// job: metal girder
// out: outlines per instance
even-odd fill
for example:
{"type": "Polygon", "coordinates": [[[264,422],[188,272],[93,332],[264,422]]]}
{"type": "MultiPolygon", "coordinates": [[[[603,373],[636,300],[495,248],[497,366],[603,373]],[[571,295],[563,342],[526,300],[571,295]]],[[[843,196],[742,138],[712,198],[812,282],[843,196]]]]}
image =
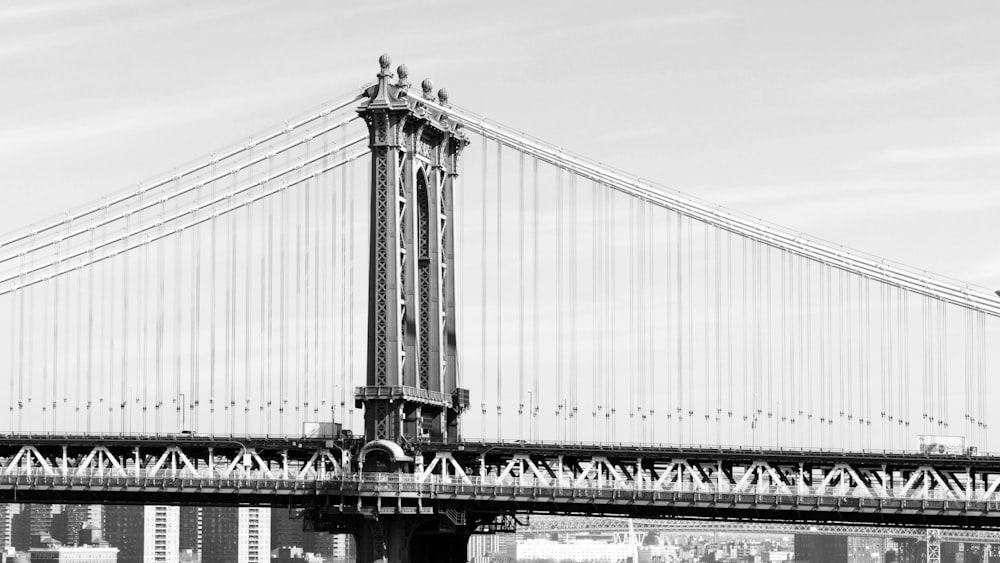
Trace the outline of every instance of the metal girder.
{"type": "Polygon", "coordinates": [[[342,476],[351,458],[346,450],[317,442],[306,444],[289,441],[281,442],[229,441],[187,442],[148,440],[144,441],[67,439],[39,439],[35,444],[22,438],[11,441],[0,441],[0,478],[5,481],[38,478],[59,478],[66,482],[76,479],[100,480],[106,478],[123,478],[140,479],[150,482],[179,479],[191,481],[239,479],[253,479],[266,481],[314,482],[342,476]]]}
{"type": "MultiPolygon", "coordinates": [[[[799,534],[865,537],[926,539],[928,530],[924,528],[910,527],[867,526],[834,524],[819,525],[799,523],[747,521],[694,520],[672,519],[631,519],[632,528],[637,531],[654,532],[701,532],[799,534]]],[[[535,532],[579,533],[584,532],[607,533],[621,533],[629,530],[629,519],[617,517],[574,517],[543,515],[530,516],[527,527],[521,527],[522,531],[535,532]]],[[[939,541],[950,542],[1000,543],[1000,531],[992,530],[957,529],[934,530],[939,541]]]]}
{"type": "Polygon", "coordinates": [[[535,444],[487,444],[476,445],[424,446],[419,453],[424,460],[422,480],[430,478],[429,471],[451,481],[458,476],[466,483],[476,482],[499,486],[528,486],[542,488],[610,489],[618,491],[744,495],[765,495],[816,499],[835,498],[856,501],[909,501],[960,502],[987,512],[1000,502],[1000,459],[962,456],[928,456],[870,453],[831,454],[823,452],[789,452],[726,450],[687,450],[678,448],[578,447],[569,446],[542,448],[535,444]],[[446,456],[452,466],[462,468],[445,474],[433,461],[446,456]]]}
{"type": "Polygon", "coordinates": [[[21,436],[0,438],[0,498],[42,501],[66,494],[99,502],[118,502],[132,490],[163,502],[232,504],[238,500],[224,495],[241,491],[266,505],[294,497],[297,505],[336,502],[338,506],[354,505],[357,510],[384,510],[392,504],[402,513],[432,509],[442,502],[466,503],[500,512],[625,515],[637,517],[703,518],[947,528],[952,527],[1000,528],[1000,458],[931,456],[909,454],[758,451],[579,445],[459,443],[413,445],[392,472],[362,472],[356,455],[364,449],[361,441],[237,439],[178,439],[86,437],[66,438],[21,436]]]}

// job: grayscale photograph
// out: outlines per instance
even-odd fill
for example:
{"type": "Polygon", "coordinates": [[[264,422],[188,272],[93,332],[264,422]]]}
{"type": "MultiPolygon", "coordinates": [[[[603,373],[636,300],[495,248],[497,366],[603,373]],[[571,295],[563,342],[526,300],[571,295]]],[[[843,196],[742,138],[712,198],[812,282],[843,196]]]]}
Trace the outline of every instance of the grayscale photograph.
{"type": "Polygon", "coordinates": [[[0,9],[0,562],[167,563],[982,563],[1000,560],[1000,419],[990,405],[1000,392],[1000,5],[986,2],[597,1],[417,2],[118,0],[2,0],[0,9]]]}

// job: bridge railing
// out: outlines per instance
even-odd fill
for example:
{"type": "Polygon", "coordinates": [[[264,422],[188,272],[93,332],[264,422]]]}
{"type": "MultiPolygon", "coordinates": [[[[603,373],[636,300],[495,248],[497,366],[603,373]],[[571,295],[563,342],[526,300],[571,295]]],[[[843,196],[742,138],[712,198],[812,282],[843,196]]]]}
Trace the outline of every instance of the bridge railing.
{"type": "Polygon", "coordinates": [[[938,488],[909,488],[898,486],[886,488],[881,495],[861,495],[858,488],[834,486],[779,485],[756,483],[736,490],[711,484],[673,483],[666,487],[650,481],[623,481],[611,479],[583,479],[568,477],[560,479],[541,479],[529,476],[453,476],[400,473],[314,472],[304,477],[270,469],[223,471],[211,468],[125,471],[83,468],[67,474],[43,472],[37,469],[7,469],[0,473],[0,489],[29,490],[61,489],[78,490],[117,488],[122,489],[168,489],[178,492],[188,489],[201,492],[214,490],[267,489],[284,494],[320,493],[349,493],[432,498],[440,494],[476,497],[517,492],[518,496],[543,497],[581,495],[585,497],[594,492],[612,492],[616,494],[641,493],[657,498],[679,494],[696,495],[703,499],[720,496],[793,497],[800,500],[815,499],[858,499],[927,501],[999,502],[1000,493],[980,487],[970,488],[970,498],[963,498],[954,491],[938,488]]]}

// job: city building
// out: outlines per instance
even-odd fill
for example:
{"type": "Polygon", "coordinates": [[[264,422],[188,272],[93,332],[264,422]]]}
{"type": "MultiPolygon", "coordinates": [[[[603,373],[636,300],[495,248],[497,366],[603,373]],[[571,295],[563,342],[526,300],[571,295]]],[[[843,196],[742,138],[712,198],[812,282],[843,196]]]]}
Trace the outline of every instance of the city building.
{"type": "Polygon", "coordinates": [[[285,508],[276,507],[271,509],[271,543],[272,547],[277,548],[287,547],[292,548],[296,547],[305,548],[305,536],[306,532],[303,531],[303,520],[296,518],[297,514],[285,508]]]}
{"type": "Polygon", "coordinates": [[[271,526],[271,509],[266,507],[207,507],[203,509],[202,561],[209,562],[259,563],[269,561],[271,554],[270,532],[271,526]]]}
{"type": "Polygon", "coordinates": [[[579,540],[565,543],[544,539],[530,539],[517,542],[517,560],[546,560],[583,562],[626,561],[630,559],[634,560],[636,547],[632,545],[607,543],[590,540],[579,540]]]}
{"type": "Polygon", "coordinates": [[[99,505],[64,505],[62,511],[64,515],[65,526],[64,537],[60,538],[56,538],[68,545],[79,545],[88,543],[80,540],[80,531],[86,527],[96,528],[100,528],[102,524],[102,507],[99,505]]]}
{"type": "Polygon", "coordinates": [[[10,504],[0,503],[0,551],[6,550],[6,548],[12,546],[12,521],[15,509],[15,505],[10,504]]]}
{"type": "Polygon", "coordinates": [[[308,553],[297,547],[292,548],[286,547],[282,547],[275,550],[272,554],[271,559],[271,563],[324,563],[324,557],[312,553],[308,553]]]}
{"type": "Polygon", "coordinates": [[[11,525],[11,543],[17,550],[26,552],[30,547],[41,546],[41,541],[51,535],[52,516],[53,504],[26,504],[20,506],[20,512],[13,517],[11,525]]]}
{"type": "Polygon", "coordinates": [[[118,559],[119,563],[135,563],[154,562],[177,563],[179,555],[179,508],[175,506],[132,506],[108,505],[104,512],[104,537],[113,546],[119,548],[118,559]]]}
{"type": "Polygon", "coordinates": [[[189,551],[193,554],[200,554],[202,550],[203,526],[203,508],[192,506],[181,506],[179,510],[180,517],[179,528],[179,545],[181,551],[189,551]]]}
{"type": "Polygon", "coordinates": [[[30,562],[47,562],[62,563],[66,562],[83,563],[118,563],[118,549],[110,546],[71,546],[54,545],[47,547],[32,547],[29,551],[30,562]]]}
{"type": "Polygon", "coordinates": [[[467,555],[469,563],[490,563],[492,555],[499,551],[499,542],[496,534],[474,534],[469,538],[467,555]]]}

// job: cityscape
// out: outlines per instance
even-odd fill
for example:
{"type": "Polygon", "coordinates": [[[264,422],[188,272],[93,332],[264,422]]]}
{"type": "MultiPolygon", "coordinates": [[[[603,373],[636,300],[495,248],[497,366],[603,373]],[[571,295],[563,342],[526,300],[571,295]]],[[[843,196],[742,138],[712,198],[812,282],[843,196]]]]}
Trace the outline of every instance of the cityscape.
{"type": "MultiPolygon", "coordinates": [[[[160,561],[187,563],[293,563],[343,563],[356,561],[356,545],[349,535],[303,530],[302,515],[284,508],[105,505],[0,504],[0,544],[3,562],[49,562],[134,563],[160,561]]],[[[835,563],[917,563],[925,548],[921,540],[903,537],[817,533],[780,530],[734,531],[713,522],[687,522],[688,529],[673,529],[666,523],[657,531],[653,522],[644,522],[643,530],[615,528],[614,522],[589,522],[589,529],[580,529],[582,519],[574,517],[546,517],[545,523],[537,526],[527,517],[516,533],[475,534],[470,538],[467,555],[470,563],[576,563],[750,563],[786,562],[835,563]]],[[[943,542],[941,546],[941,561],[959,563],[981,563],[1000,552],[984,542],[943,542]]]]}

